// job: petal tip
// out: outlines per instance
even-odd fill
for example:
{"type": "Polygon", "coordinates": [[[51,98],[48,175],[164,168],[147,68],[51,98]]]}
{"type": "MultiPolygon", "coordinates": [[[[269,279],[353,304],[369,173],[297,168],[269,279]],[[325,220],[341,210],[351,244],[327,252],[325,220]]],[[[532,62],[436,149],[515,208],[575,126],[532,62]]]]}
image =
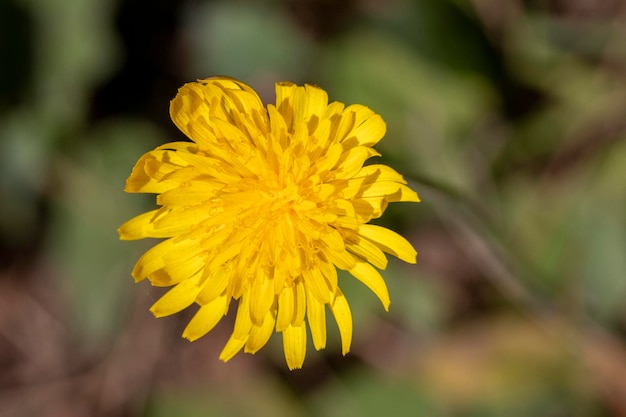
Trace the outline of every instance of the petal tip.
{"type": "Polygon", "coordinates": [[[190,331],[189,326],[183,331],[182,335],[182,339],[183,338],[190,342],[193,342],[200,338],[202,335],[201,333],[190,331]]]}
{"type": "Polygon", "coordinates": [[[152,313],[154,317],[159,318],[166,316],[160,312],[159,309],[154,307],[154,305],[148,310],[152,313]]]}

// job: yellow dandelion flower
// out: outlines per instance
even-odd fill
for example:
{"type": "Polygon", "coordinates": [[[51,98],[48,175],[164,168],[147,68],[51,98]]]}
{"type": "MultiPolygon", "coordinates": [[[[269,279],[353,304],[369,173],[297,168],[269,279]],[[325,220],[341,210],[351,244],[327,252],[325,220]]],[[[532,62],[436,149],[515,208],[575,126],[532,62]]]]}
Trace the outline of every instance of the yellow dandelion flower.
{"type": "Polygon", "coordinates": [[[347,301],[338,284],[337,268],[347,271],[372,290],[387,311],[390,301],[387,287],[378,270],[387,267],[387,253],[414,264],[417,253],[408,241],[391,230],[367,222],[382,215],[388,202],[420,201],[398,172],[382,164],[363,165],[368,158],[379,155],[372,147],[383,138],[387,127],[381,117],[365,106],[328,103],[327,92],[314,85],[298,86],[288,82],[276,83],[276,105],[264,107],[258,95],[245,83],[226,77],[214,77],[183,85],[170,105],[170,115],[175,124],[192,142],[171,142],[141,156],[126,182],[126,192],[156,193],[159,208],[140,215],[123,224],[118,230],[121,239],[166,238],[141,256],[132,273],[137,282],[147,277],[154,286],[174,286],[150,308],[156,317],[174,314],[195,303],[200,306],[182,334],[192,341],[206,334],[226,315],[232,300],[238,300],[233,332],[219,358],[226,362],[241,350],[253,354],[265,345],[274,331],[281,333],[287,365],[291,369],[301,368],[305,358],[308,324],[314,347],[318,350],[326,346],[326,305],[335,318],[341,338],[343,355],[349,351],[352,337],[352,315],[347,301]]]}

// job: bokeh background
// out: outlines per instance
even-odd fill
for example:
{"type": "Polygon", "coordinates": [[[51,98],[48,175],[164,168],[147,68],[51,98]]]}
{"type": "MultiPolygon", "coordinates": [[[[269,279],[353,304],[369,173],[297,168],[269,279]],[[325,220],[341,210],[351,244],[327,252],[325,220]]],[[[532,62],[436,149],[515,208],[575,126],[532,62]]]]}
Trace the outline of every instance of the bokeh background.
{"type": "Polygon", "coordinates": [[[621,0],[278,0],[272,1],[4,0],[0,1],[0,402],[0,416],[126,416],[130,417],[269,416],[463,416],[626,416],[626,7],[621,0]],[[116,229],[123,221],[154,206],[153,195],[126,195],[121,189],[139,155],[165,142],[183,139],[168,118],[169,101],[184,82],[216,74],[231,75],[253,86],[267,103],[274,100],[273,84],[280,80],[317,84],[328,90],[331,100],[368,105],[388,121],[388,135],[378,146],[383,161],[403,173],[424,200],[420,204],[393,204],[380,222],[406,234],[420,253],[415,267],[392,261],[384,273],[391,292],[391,311],[385,314],[377,298],[355,280],[341,278],[356,320],[352,353],[342,358],[335,323],[329,322],[330,346],[320,353],[309,348],[303,371],[287,372],[278,335],[256,356],[241,354],[225,365],[216,359],[232,328],[230,316],[207,336],[192,344],[179,337],[193,310],[157,321],[147,310],[163,291],[133,282],[129,274],[135,261],[153,242],[119,242],[116,229]]]}

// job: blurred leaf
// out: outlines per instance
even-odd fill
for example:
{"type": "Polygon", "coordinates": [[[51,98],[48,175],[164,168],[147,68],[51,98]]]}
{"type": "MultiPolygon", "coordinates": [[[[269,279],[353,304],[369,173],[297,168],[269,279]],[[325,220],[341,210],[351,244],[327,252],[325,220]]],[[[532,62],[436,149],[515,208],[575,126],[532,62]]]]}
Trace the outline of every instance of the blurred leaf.
{"type": "Polygon", "coordinates": [[[435,416],[440,415],[434,407],[431,400],[417,391],[414,383],[400,378],[394,378],[371,371],[360,370],[344,375],[326,385],[312,396],[311,403],[315,411],[315,415],[330,417],[376,417],[388,415],[396,417],[411,416],[435,416]]]}
{"type": "Polygon", "coordinates": [[[62,126],[66,128],[66,123],[72,126],[81,125],[87,113],[89,96],[94,85],[109,73],[117,63],[116,50],[111,26],[114,0],[24,0],[22,3],[28,6],[35,23],[35,68],[31,94],[33,101],[43,116],[55,122],[57,127],[62,126]]]}
{"type": "Polygon", "coordinates": [[[292,398],[288,391],[269,375],[248,374],[245,378],[226,378],[218,384],[199,386],[182,390],[176,389],[153,397],[145,417],[220,417],[224,416],[235,417],[297,417],[306,415],[302,409],[292,398]]]}
{"type": "Polygon", "coordinates": [[[267,76],[271,77],[271,86],[282,77],[301,78],[311,57],[312,46],[283,11],[270,2],[259,4],[255,3],[225,2],[215,2],[199,3],[191,9],[187,16],[188,21],[187,26],[192,49],[191,53],[190,72],[194,77],[199,78],[217,74],[226,75],[241,79],[253,85],[254,77],[267,76]]]}
{"type": "Polygon", "coordinates": [[[563,322],[547,317],[537,317],[540,321],[532,323],[514,318],[501,317],[489,319],[469,325],[440,339],[420,357],[416,375],[420,387],[438,400],[439,405],[453,415],[500,416],[504,415],[521,417],[537,415],[566,416],[590,416],[593,409],[590,395],[582,393],[589,392],[588,382],[582,378],[586,369],[571,354],[576,351],[575,339],[570,338],[571,332],[563,322]]]}
{"type": "Polygon", "coordinates": [[[625,82],[622,75],[598,66],[594,60],[613,61],[605,47],[612,42],[620,42],[623,36],[621,31],[609,25],[568,25],[558,19],[530,15],[509,29],[506,49],[508,65],[512,73],[528,84],[536,87],[545,94],[545,98],[534,106],[533,112],[519,124],[505,150],[499,169],[509,169],[518,165],[544,162],[561,149],[586,136],[592,136],[591,140],[601,140],[605,130],[614,123],[620,124],[626,104],[625,82]],[[601,51],[608,56],[590,58],[591,50],[595,56],[601,51]],[[586,43],[594,46],[584,47],[586,43]]]}
{"type": "Polygon", "coordinates": [[[580,249],[581,242],[573,238],[576,230],[584,226],[579,223],[579,205],[581,189],[580,179],[586,175],[586,170],[582,170],[558,182],[536,182],[522,176],[502,185],[501,198],[501,223],[499,227],[502,240],[511,252],[515,253],[532,273],[519,279],[529,278],[530,282],[524,282],[536,295],[543,294],[566,296],[570,284],[575,281],[581,266],[580,249]]]}
{"type": "Polygon", "coordinates": [[[366,337],[377,329],[371,324],[375,317],[389,320],[394,319],[399,321],[411,331],[419,332],[435,330],[440,324],[444,314],[445,305],[441,295],[430,280],[425,280],[423,274],[415,266],[407,266],[394,259],[390,259],[388,268],[380,272],[387,284],[391,300],[389,313],[385,312],[378,298],[365,286],[345,271],[339,271],[340,280],[339,284],[348,299],[353,315],[355,339],[366,337]]]}
{"type": "Polygon", "coordinates": [[[624,313],[626,296],[626,258],[624,254],[626,246],[626,220],[624,214],[625,200],[620,209],[606,206],[600,211],[593,214],[593,224],[589,218],[585,224],[587,232],[585,238],[588,250],[585,254],[586,262],[582,271],[584,283],[582,290],[590,306],[600,317],[607,318],[615,317],[624,313]]]}
{"type": "Polygon", "coordinates": [[[3,65],[0,71],[0,111],[13,104],[13,100],[21,97],[25,88],[30,81],[33,70],[33,60],[32,23],[26,10],[19,1],[5,0],[0,3],[0,55],[6,63],[10,62],[10,65],[3,65]]]}
{"type": "Polygon", "coordinates": [[[418,257],[418,266],[407,266],[395,261],[391,261],[387,270],[383,272],[388,285],[392,301],[390,308],[390,312],[393,316],[397,316],[408,330],[416,334],[427,334],[436,333],[441,330],[448,308],[447,301],[444,297],[440,288],[436,286],[437,279],[433,277],[428,277],[426,273],[419,268],[419,254],[418,257]]]}
{"type": "Polygon", "coordinates": [[[133,282],[130,274],[133,264],[142,248],[135,245],[132,249],[128,243],[119,241],[116,230],[123,222],[140,213],[145,207],[146,199],[123,193],[125,180],[134,164],[142,153],[153,148],[160,133],[151,126],[143,123],[116,121],[100,128],[95,134],[98,140],[83,148],[74,162],[59,155],[55,162],[62,184],[62,189],[54,197],[51,231],[47,243],[47,249],[59,265],[64,275],[63,279],[79,329],[85,336],[87,344],[97,344],[114,330],[123,316],[123,309],[133,282]]]}
{"type": "Polygon", "coordinates": [[[421,56],[432,62],[461,73],[492,74],[498,59],[479,22],[472,13],[472,7],[466,1],[452,0],[422,0],[418,1],[398,1],[378,7],[384,8],[384,13],[378,13],[372,17],[371,26],[384,28],[395,35],[399,42],[406,43],[421,56]]]}
{"type": "Polygon", "coordinates": [[[605,318],[623,311],[623,301],[626,296],[626,264],[623,253],[626,242],[626,220],[624,216],[626,197],[623,181],[625,175],[626,147],[622,142],[606,152],[607,157],[594,159],[578,166],[566,175],[537,182],[522,176],[502,186],[501,200],[502,218],[501,230],[505,241],[535,273],[529,277],[533,281],[528,283],[534,292],[552,295],[563,301],[580,296],[586,301],[595,313],[605,318]]]}
{"type": "Polygon", "coordinates": [[[49,156],[52,152],[52,144],[46,130],[48,126],[42,121],[38,119],[36,114],[21,108],[13,111],[0,120],[0,235],[11,246],[16,246],[33,238],[36,233],[39,201],[47,185],[49,165],[49,156]]]}
{"type": "Polygon", "coordinates": [[[605,319],[620,317],[625,312],[626,288],[626,258],[624,254],[626,246],[626,188],[623,183],[626,176],[626,141],[622,141],[615,146],[607,150],[605,157],[600,159],[586,187],[575,237],[584,245],[586,251],[580,255],[586,260],[581,272],[583,276],[583,293],[594,313],[605,319]]]}
{"type": "Polygon", "coordinates": [[[330,48],[321,66],[324,82],[331,94],[331,99],[342,101],[348,104],[357,103],[366,105],[382,115],[388,126],[387,136],[377,146],[386,158],[398,161],[397,168],[409,170],[439,178],[463,188],[473,188],[470,161],[466,153],[476,144],[466,141],[471,130],[475,128],[486,115],[493,101],[493,94],[485,80],[472,76],[460,75],[435,64],[402,45],[398,40],[382,33],[362,28],[330,48]]]}

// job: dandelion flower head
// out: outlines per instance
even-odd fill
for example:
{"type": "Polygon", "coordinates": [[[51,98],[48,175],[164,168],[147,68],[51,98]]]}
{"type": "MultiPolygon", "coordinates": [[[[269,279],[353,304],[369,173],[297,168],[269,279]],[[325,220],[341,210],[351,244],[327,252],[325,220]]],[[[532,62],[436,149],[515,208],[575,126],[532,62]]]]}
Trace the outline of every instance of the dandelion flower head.
{"type": "Polygon", "coordinates": [[[126,192],[155,193],[158,208],[127,221],[118,230],[121,239],[164,238],[140,257],[132,273],[137,282],[146,278],[155,286],[174,286],[150,308],[156,317],[174,314],[196,303],[199,307],[182,334],[192,342],[210,331],[227,313],[230,306],[237,305],[233,332],[219,358],[226,362],[241,350],[254,354],[266,344],[274,332],[281,333],[286,361],[290,369],[301,368],[305,357],[308,332],[317,351],[326,345],[326,312],[333,314],[340,334],[343,354],[349,352],[352,336],[352,318],[349,304],[339,286],[337,269],[345,270],[372,290],[387,311],[390,301],[387,287],[378,270],[387,268],[386,253],[413,264],[417,253],[406,239],[387,228],[367,223],[381,216],[389,202],[419,202],[418,196],[395,170],[382,164],[363,165],[371,157],[380,155],[372,147],[383,138],[387,127],[381,117],[365,106],[328,102],[327,93],[317,86],[276,83],[276,104],[265,107],[256,93],[246,84],[228,77],[212,77],[183,85],[170,105],[170,117],[190,141],[168,143],[142,155],[126,182],[126,192]]]}

